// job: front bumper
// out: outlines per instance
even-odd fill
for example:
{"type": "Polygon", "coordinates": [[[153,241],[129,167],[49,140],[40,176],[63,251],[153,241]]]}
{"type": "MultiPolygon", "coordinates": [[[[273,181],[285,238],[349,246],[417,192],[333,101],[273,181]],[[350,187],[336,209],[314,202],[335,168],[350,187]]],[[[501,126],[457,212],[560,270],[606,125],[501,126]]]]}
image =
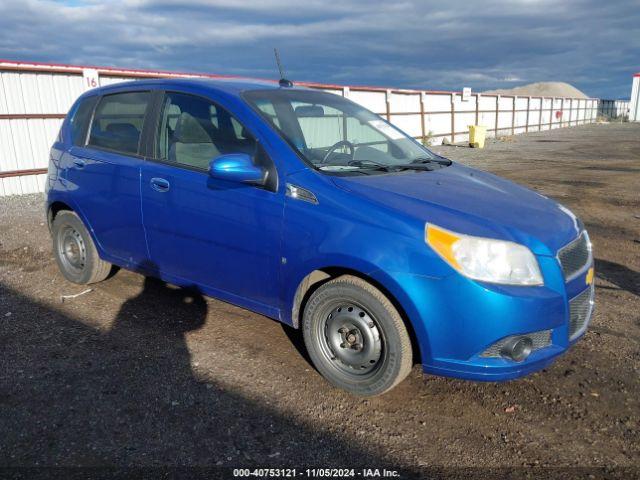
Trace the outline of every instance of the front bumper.
{"type": "Polygon", "coordinates": [[[438,365],[423,364],[423,371],[430,374],[476,381],[506,381],[522,377],[547,367],[560,355],[564,353],[567,349],[553,344],[547,347],[534,351],[524,362],[516,362],[502,358],[492,359],[472,359],[468,361],[438,361],[438,365]]]}
{"type": "Polygon", "coordinates": [[[586,271],[567,283],[553,258],[540,259],[546,285],[537,287],[523,287],[483,284],[455,274],[442,278],[432,278],[410,274],[392,275],[392,280],[399,290],[393,293],[400,301],[412,323],[419,345],[424,371],[431,374],[480,381],[503,381],[518,378],[544,368],[565,352],[585,333],[593,308],[587,310],[579,329],[575,329],[575,305],[572,318],[571,300],[580,297],[592,301],[593,284],[586,271]],[[524,360],[517,362],[500,356],[488,357],[482,355],[493,345],[508,336],[524,335],[547,330],[551,332],[549,344],[535,350],[524,360]]]}

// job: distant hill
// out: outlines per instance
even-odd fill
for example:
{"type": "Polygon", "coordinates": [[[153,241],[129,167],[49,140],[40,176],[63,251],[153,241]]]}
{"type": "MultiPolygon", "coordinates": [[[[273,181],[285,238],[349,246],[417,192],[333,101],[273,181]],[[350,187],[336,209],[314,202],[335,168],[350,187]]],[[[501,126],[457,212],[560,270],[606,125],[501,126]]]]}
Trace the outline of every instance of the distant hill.
{"type": "Polygon", "coordinates": [[[589,98],[586,94],[568,83],[562,82],[538,82],[516,87],[509,89],[497,89],[484,92],[484,93],[488,93],[508,95],[529,96],[567,97],[580,98],[589,98]]]}

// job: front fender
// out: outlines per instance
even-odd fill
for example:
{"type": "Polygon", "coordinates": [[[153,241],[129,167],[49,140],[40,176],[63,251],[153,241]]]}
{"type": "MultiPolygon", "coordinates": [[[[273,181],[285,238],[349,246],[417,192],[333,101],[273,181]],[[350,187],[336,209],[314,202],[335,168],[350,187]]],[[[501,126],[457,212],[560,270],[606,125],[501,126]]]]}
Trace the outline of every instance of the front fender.
{"type": "Polygon", "coordinates": [[[352,272],[367,277],[369,273],[376,269],[374,265],[355,257],[350,257],[343,255],[333,255],[329,256],[315,258],[291,268],[283,268],[283,287],[281,307],[282,316],[281,320],[290,325],[297,326],[294,320],[292,313],[297,301],[297,295],[299,294],[305,280],[314,272],[322,271],[326,272],[339,270],[352,272]]]}
{"type": "MultiPolygon", "coordinates": [[[[316,196],[318,203],[311,203],[287,197],[285,201],[282,247],[280,308],[282,322],[294,325],[292,310],[296,304],[296,292],[307,275],[314,271],[336,269],[353,273],[371,281],[379,286],[394,299],[422,340],[426,339],[426,329],[415,322],[417,308],[403,287],[407,282],[400,281],[393,271],[420,278],[441,278],[452,273],[452,268],[427,246],[424,239],[424,222],[387,207],[374,204],[370,201],[340,188],[321,174],[307,170],[288,176],[287,182],[309,190],[316,196]]],[[[429,344],[426,340],[420,344],[429,344]]]]}
{"type": "Polygon", "coordinates": [[[329,260],[311,262],[291,277],[291,281],[287,285],[284,304],[281,309],[283,322],[297,327],[297,321],[294,317],[298,311],[297,306],[308,285],[305,285],[305,280],[315,272],[323,272],[342,271],[356,275],[368,281],[381,290],[394,304],[407,323],[407,327],[413,332],[420,359],[430,358],[429,335],[421,314],[424,305],[419,305],[413,300],[416,298],[415,294],[418,289],[424,293],[424,285],[439,279],[400,273],[396,274],[377,269],[374,265],[360,258],[338,255],[332,257],[333,263],[327,263],[329,260]]]}

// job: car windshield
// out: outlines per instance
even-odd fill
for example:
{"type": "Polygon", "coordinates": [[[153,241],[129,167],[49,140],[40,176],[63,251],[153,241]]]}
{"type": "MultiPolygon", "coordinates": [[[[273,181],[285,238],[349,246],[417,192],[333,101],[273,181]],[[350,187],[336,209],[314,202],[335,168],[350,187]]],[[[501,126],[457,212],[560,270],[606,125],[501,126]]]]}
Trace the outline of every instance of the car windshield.
{"type": "Polygon", "coordinates": [[[449,165],[450,161],[436,155],[416,141],[377,115],[359,105],[340,96],[322,91],[287,89],[246,91],[243,96],[281,135],[305,160],[316,168],[328,172],[368,171],[396,171],[408,169],[431,170],[449,165]]]}

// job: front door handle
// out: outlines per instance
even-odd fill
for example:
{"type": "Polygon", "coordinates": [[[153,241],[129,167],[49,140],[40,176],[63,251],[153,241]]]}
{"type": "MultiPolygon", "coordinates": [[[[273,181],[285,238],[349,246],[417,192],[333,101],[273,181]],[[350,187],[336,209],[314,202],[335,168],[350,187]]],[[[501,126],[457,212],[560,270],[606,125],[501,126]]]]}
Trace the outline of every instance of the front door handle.
{"type": "Polygon", "coordinates": [[[73,162],[76,168],[78,169],[82,169],[84,168],[86,164],[85,160],[84,160],[80,158],[74,158],[73,162]]]}
{"type": "Polygon", "coordinates": [[[166,192],[169,190],[170,186],[169,182],[165,179],[155,177],[157,178],[152,178],[150,181],[151,187],[155,190],[159,192],[166,192]]]}

